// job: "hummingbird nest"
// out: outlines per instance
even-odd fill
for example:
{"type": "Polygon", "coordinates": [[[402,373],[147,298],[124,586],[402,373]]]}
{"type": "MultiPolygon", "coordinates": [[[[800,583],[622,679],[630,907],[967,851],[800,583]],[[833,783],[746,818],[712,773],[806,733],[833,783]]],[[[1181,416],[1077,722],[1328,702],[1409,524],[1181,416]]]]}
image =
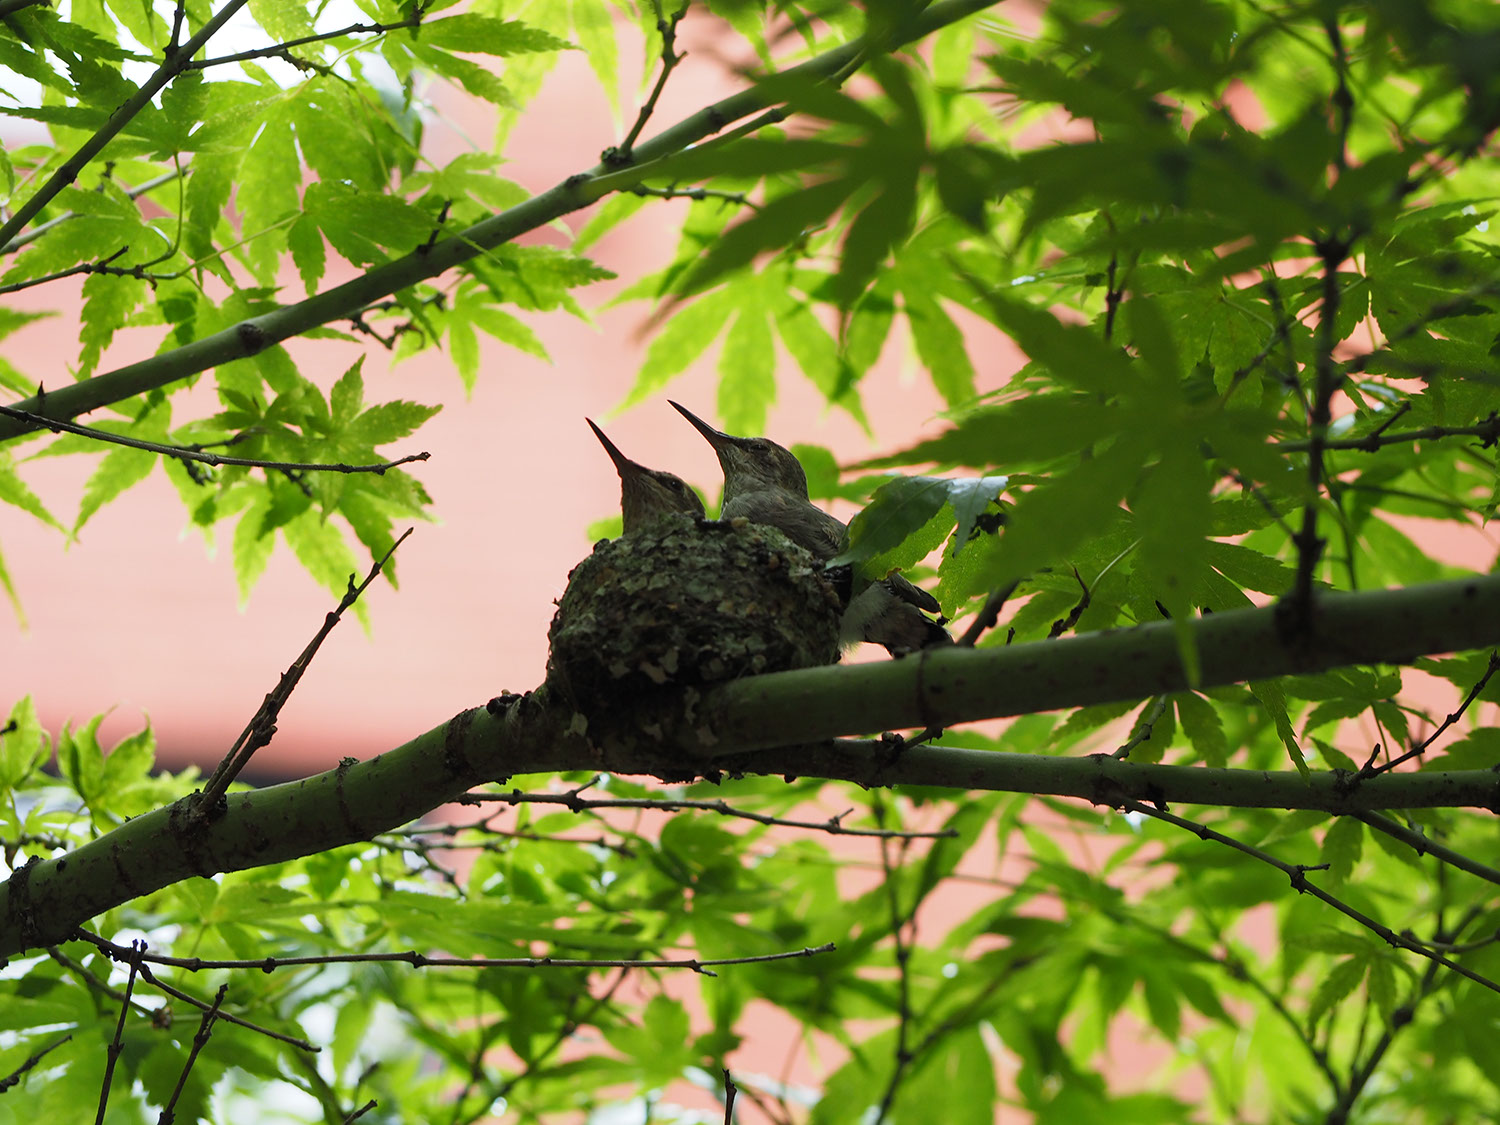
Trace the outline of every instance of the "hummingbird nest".
{"type": "MultiPolygon", "coordinates": [[[[548,686],[575,709],[591,742],[603,752],[622,751],[636,755],[661,746],[668,731],[691,722],[700,687],[747,675],[829,664],[838,661],[840,601],[817,560],[774,528],[744,521],[714,522],[674,513],[616,540],[602,541],[573,569],[549,630],[548,686]]],[[[665,764],[681,756],[667,754],[665,764]]]]}

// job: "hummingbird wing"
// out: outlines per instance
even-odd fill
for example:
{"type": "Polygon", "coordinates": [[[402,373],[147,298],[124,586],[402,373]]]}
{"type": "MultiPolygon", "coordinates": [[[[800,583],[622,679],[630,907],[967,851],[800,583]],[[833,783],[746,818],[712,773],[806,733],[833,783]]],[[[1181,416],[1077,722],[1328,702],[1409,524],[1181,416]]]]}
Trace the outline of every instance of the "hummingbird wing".
{"type": "Polygon", "coordinates": [[[944,629],[894,592],[888,580],[872,584],[852,599],[840,622],[840,640],[845,646],[864,641],[882,645],[894,656],[952,643],[952,638],[944,629]]]}
{"type": "Polygon", "coordinates": [[[802,538],[790,536],[820,559],[832,558],[842,550],[846,535],[846,528],[842,521],[809,503],[799,502],[799,506],[805,505],[807,510],[803,515],[806,522],[801,531],[802,538]]]}
{"type": "Polygon", "coordinates": [[[939,613],[941,607],[935,598],[925,590],[916,586],[898,572],[893,572],[884,580],[884,584],[901,600],[928,613],[939,613]]]}
{"type": "Polygon", "coordinates": [[[845,525],[833,516],[782,489],[766,489],[736,496],[724,505],[722,519],[741,518],[775,527],[792,541],[820,559],[832,558],[840,552],[845,533],[845,525]]]}

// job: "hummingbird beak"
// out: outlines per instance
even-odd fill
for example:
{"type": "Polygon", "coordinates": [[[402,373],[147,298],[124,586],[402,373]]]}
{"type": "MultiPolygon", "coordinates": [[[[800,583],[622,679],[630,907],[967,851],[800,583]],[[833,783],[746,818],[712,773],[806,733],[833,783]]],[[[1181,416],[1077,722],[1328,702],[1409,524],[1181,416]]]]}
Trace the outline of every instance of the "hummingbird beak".
{"type": "Polygon", "coordinates": [[[640,472],[640,467],[626,457],[591,419],[585,418],[587,422],[600,442],[604,447],[609,455],[622,479],[640,472]]]}
{"type": "Polygon", "coordinates": [[[733,445],[736,439],[730,435],[716,429],[676,402],[669,400],[669,404],[688,420],[709,443],[718,452],[733,445]]]}

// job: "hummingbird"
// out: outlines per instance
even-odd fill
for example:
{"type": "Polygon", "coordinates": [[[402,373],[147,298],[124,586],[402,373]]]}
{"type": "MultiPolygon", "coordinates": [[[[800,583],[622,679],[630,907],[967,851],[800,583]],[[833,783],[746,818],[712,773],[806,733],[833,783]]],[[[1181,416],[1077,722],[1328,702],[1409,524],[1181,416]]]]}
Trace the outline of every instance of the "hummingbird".
{"type": "MultiPolygon", "coordinates": [[[[773,526],[821,561],[834,558],[842,550],[847,533],[845,523],[811,504],[805,472],[790,450],[764,437],[736,437],[716,429],[677,403],[670,402],[714,448],[726,478],[720,519],[741,519],[773,526]]],[[[947,631],[924,614],[941,612],[938,602],[928,593],[895,573],[853,596],[841,620],[841,642],[846,646],[862,641],[878,643],[894,656],[952,641],[947,631]]]]}
{"type": "Polygon", "coordinates": [[[613,461],[621,481],[621,505],[623,520],[623,534],[627,536],[665,515],[679,512],[702,520],[705,515],[701,500],[683,480],[672,473],[647,468],[625,457],[597,425],[587,418],[587,422],[613,461]]]}

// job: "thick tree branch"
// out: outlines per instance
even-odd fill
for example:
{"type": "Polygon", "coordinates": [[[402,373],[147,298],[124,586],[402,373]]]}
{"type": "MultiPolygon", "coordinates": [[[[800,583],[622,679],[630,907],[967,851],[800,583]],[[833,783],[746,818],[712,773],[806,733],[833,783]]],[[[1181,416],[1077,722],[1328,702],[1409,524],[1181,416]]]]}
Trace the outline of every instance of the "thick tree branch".
{"type": "MultiPolygon", "coordinates": [[[[427,246],[305,300],[247,320],[161,355],[13,404],[18,410],[64,420],[175,382],[218,365],[248,357],[323,324],[348,317],[373,302],[442,273],[575,210],[591,205],[610,191],[629,189],[651,173],[645,167],[620,171],[602,163],[449,238],[427,246]],[[593,183],[608,176],[607,188],[593,183]]],[[[638,166],[677,152],[772,104],[766,92],[756,87],[724,99],[688,117],[633,148],[632,155],[638,166]]],[[[909,42],[1000,2],[996,0],[939,0],[902,28],[903,41],[909,42]]],[[[787,74],[821,79],[838,73],[865,48],[861,39],[792,67],[787,74]]],[[[35,426],[0,417],[0,442],[26,433],[35,426]]],[[[8,227],[0,233],[0,245],[13,233],[8,227]]],[[[188,46],[205,37],[202,31],[188,46]]]]}
{"type": "Polygon", "coordinates": [[[467,711],[387,754],[285,785],[226,795],[223,815],[205,824],[195,824],[193,796],[133,819],[107,835],[59,858],[33,862],[15,873],[0,892],[0,956],[66,940],[77,925],[108,908],[186,878],[265,865],[364,840],[408,822],[474,786],[519,772],[543,772],[598,768],[597,757],[582,740],[565,732],[570,715],[530,698],[507,697],[516,701],[490,715],[483,709],[467,711]]]}
{"type": "Polygon", "coordinates": [[[691,749],[706,756],[791,745],[869,731],[916,727],[948,727],[962,722],[1148,697],[1164,693],[1318,671],[1349,664],[1405,664],[1417,655],[1494,646],[1500,639],[1500,576],[1488,576],[1395,589],[1316,596],[1304,632],[1286,634],[1275,607],[1217,613],[1193,622],[1202,664],[1200,683],[1190,686],[1181,665],[1172,621],[1088,634],[1064,641],[979,649],[956,646],[926,650],[908,658],[852,667],[833,666],[741,679],[709,693],[698,708],[699,728],[707,732],[691,749]]]}
{"type": "MultiPolygon", "coordinates": [[[[733,770],[850,780],[866,786],[918,785],[1069,796],[1116,807],[1128,801],[1276,808],[1315,808],[1345,815],[1390,808],[1453,807],[1500,808],[1500,775],[1490,770],[1386,773],[1370,778],[1341,772],[1314,773],[1132,764],[1106,754],[1068,758],[931,747],[909,749],[892,759],[887,746],[823,740],[885,728],[912,728],[1145,697],[1186,688],[1170,623],[1001,648],[929,650],[924,657],[787,672],[739,680],[707,692],[678,736],[683,748],[679,774],[696,766],[711,774],[732,763],[733,770]]],[[[415,819],[475,786],[517,774],[606,769],[621,773],[649,773],[661,767],[661,749],[608,761],[574,730],[572,713],[543,692],[501,696],[486,708],[467,711],[385,755],[296,782],[227,796],[223,816],[195,824],[192,797],[135,819],[65,856],[30,862],[0,888],[0,957],[65,940],[80,923],[108,909],[186,878],[262,866],[365,840],[415,819]]],[[[1500,643],[1500,575],[1398,589],[1317,598],[1308,632],[1287,643],[1279,639],[1273,607],[1217,614],[1194,622],[1205,686],[1357,664],[1405,662],[1417,656],[1500,643]]]]}

